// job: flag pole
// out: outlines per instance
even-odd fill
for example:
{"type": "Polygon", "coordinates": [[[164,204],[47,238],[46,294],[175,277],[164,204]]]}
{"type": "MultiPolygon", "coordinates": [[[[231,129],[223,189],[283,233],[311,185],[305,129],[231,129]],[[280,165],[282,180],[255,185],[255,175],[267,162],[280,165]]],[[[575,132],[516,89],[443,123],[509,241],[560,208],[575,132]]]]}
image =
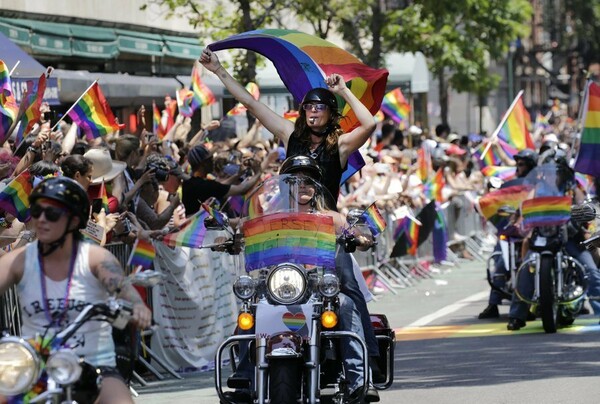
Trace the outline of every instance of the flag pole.
{"type": "MultiPolygon", "coordinates": [[[[582,102],[579,107],[577,122],[576,128],[578,129],[579,137],[579,147],[577,151],[577,154],[575,158],[576,163],[580,151],[581,145],[581,138],[583,130],[583,125],[582,121],[584,117],[585,110],[587,110],[587,106],[589,95],[589,88],[592,82],[589,78],[589,73],[588,75],[582,102]]],[[[576,141],[575,137],[572,137],[571,142],[570,149],[571,154],[576,141]]]]}
{"type": "Polygon", "coordinates": [[[13,73],[20,63],[22,61],[18,60],[11,70],[10,69],[9,76],[12,76],[13,73]]]}
{"type": "Polygon", "coordinates": [[[55,124],[51,129],[51,133],[59,124],[69,113],[85,95],[99,80],[100,79],[96,79],[81,95],[73,104],[67,111],[55,124]]]}
{"type": "Polygon", "coordinates": [[[491,136],[489,140],[480,157],[480,160],[483,160],[488,151],[491,146],[492,142],[498,135],[498,134],[505,123],[521,97],[525,90],[520,90],[507,111],[504,116],[500,123],[495,130],[491,136]]]}

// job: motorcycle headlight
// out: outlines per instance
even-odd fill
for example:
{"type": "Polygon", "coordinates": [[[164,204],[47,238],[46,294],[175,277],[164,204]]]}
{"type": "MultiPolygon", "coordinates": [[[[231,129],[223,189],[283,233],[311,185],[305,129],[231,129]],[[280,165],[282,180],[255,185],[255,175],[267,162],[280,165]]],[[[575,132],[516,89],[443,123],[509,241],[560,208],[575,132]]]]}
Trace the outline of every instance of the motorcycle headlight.
{"type": "Polygon", "coordinates": [[[319,284],[319,290],[321,294],[325,297],[329,298],[334,297],[339,293],[340,288],[339,281],[336,275],[332,274],[324,274],[319,284]]]}
{"type": "Polygon", "coordinates": [[[302,297],[306,289],[307,281],[303,270],[298,266],[291,264],[282,264],[271,271],[268,277],[267,282],[268,291],[273,299],[278,303],[283,304],[294,304],[302,297]]]}
{"type": "Polygon", "coordinates": [[[29,391],[38,380],[40,371],[40,363],[38,355],[32,346],[26,341],[16,337],[7,337],[0,340],[0,394],[7,396],[12,396],[29,391]]]}
{"type": "Polygon", "coordinates": [[[78,381],[81,375],[82,371],[80,364],[80,358],[71,351],[67,350],[62,350],[52,354],[46,364],[46,370],[50,378],[62,385],[70,385],[78,381]]]}
{"type": "Polygon", "coordinates": [[[256,286],[254,281],[251,277],[246,275],[242,275],[235,281],[233,285],[233,289],[234,293],[239,299],[244,300],[250,299],[255,294],[256,290],[256,286]]]}

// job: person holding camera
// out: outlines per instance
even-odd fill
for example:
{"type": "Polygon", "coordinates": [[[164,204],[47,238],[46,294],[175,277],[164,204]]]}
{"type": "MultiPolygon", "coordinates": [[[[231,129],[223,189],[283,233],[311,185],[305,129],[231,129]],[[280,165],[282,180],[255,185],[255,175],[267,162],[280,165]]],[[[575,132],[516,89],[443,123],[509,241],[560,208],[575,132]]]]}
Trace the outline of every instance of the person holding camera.
{"type": "Polygon", "coordinates": [[[201,203],[211,197],[215,197],[222,202],[227,197],[235,195],[242,195],[249,191],[258,181],[262,173],[260,161],[253,159],[247,161],[245,177],[241,183],[237,184],[226,184],[207,178],[208,174],[212,173],[213,169],[213,154],[202,145],[197,145],[188,151],[188,161],[190,165],[192,173],[192,177],[182,183],[182,201],[185,207],[186,215],[190,216],[199,211],[201,203]]]}

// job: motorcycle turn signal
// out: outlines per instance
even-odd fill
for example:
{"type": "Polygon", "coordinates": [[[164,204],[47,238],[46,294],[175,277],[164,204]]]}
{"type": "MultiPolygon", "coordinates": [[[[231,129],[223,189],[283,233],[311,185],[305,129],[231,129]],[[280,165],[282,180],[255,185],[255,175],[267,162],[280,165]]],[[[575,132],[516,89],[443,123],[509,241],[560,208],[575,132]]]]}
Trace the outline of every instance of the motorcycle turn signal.
{"type": "Polygon", "coordinates": [[[246,331],[250,329],[254,326],[254,319],[251,313],[243,312],[238,315],[238,321],[237,319],[238,326],[240,329],[246,331]]]}
{"type": "Polygon", "coordinates": [[[324,328],[330,329],[336,326],[338,322],[338,319],[336,313],[332,311],[324,311],[321,316],[321,323],[324,328]]]}

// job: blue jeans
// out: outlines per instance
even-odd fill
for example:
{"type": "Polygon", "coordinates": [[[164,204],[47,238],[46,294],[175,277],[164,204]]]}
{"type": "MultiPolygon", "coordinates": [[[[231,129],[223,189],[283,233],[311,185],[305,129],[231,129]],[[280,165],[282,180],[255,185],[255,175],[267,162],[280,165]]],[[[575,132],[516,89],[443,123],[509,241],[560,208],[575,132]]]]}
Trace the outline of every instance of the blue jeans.
{"type": "MultiPolygon", "coordinates": [[[[568,240],[565,247],[567,254],[575,259],[584,266],[588,277],[588,288],[587,293],[590,303],[595,315],[600,315],[600,300],[595,300],[600,298],[600,273],[594,262],[591,253],[584,248],[578,245],[578,243],[572,240],[568,240]]],[[[518,286],[520,293],[526,296],[532,296],[534,287],[533,280],[533,276],[528,270],[521,270],[518,275],[518,286]]],[[[513,295],[509,315],[510,318],[516,318],[525,321],[529,307],[528,303],[521,301],[514,293],[513,295]]]]}
{"type": "MultiPolygon", "coordinates": [[[[502,254],[494,257],[494,270],[491,274],[491,280],[493,285],[498,288],[502,289],[505,287],[508,274],[506,268],[505,262],[502,254]]],[[[496,289],[492,288],[490,291],[489,302],[490,305],[498,305],[502,303],[503,295],[496,289]]],[[[503,253],[499,241],[494,248],[494,253],[498,252],[503,253]]]]}

